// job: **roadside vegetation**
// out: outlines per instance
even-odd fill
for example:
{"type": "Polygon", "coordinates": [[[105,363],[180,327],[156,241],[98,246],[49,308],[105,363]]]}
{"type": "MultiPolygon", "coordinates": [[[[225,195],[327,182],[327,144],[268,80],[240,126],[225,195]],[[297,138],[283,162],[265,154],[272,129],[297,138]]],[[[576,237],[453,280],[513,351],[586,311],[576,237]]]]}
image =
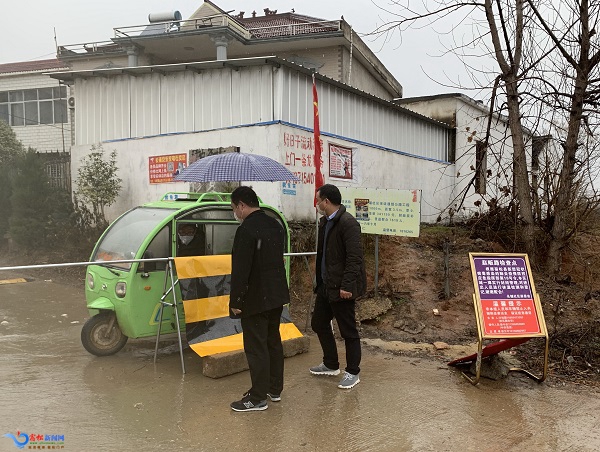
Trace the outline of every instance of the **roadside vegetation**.
{"type": "MultiPolygon", "coordinates": [[[[463,62],[468,74],[467,81],[442,83],[447,87],[473,91],[478,96],[484,95],[489,109],[486,135],[480,139],[489,160],[497,162],[496,174],[488,170],[486,183],[494,195],[481,197],[474,205],[490,211],[491,221],[507,226],[513,233],[514,248],[527,252],[531,261],[557,278],[563,271],[564,255],[577,237],[590,231],[600,202],[598,157],[600,153],[598,138],[600,121],[598,102],[600,91],[600,35],[596,32],[600,18],[600,3],[588,0],[484,0],[480,2],[466,2],[459,0],[422,0],[414,1],[373,2],[381,9],[384,22],[372,35],[388,40],[397,35],[409,39],[411,29],[430,27],[439,33],[448,54],[453,54],[463,62]],[[507,118],[508,132],[502,142],[492,142],[490,127],[497,117],[507,118]],[[512,157],[501,165],[505,145],[512,149],[512,157]],[[508,175],[508,183],[497,177],[500,173],[508,175]]],[[[479,168],[473,165],[470,172],[461,175],[469,184],[447,208],[446,217],[461,211],[466,191],[473,190],[479,168]]]]}
{"type": "Polygon", "coordinates": [[[12,130],[5,122],[0,121],[0,212],[0,240],[3,247],[17,253],[33,253],[59,251],[80,258],[88,258],[91,248],[108,224],[104,214],[104,208],[115,202],[121,189],[121,183],[116,165],[116,155],[114,151],[106,158],[102,146],[92,146],[90,154],[84,158],[75,183],[77,188],[73,199],[70,193],[51,184],[44,165],[34,149],[25,149],[12,130]]]}
{"type": "MultiPolygon", "coordinates": [[[[379,281],[377,298],[374,289],[375,259],[375,241],[373,236],[363,235],[368,282],[368,293],[358,303],[358,311],[363,311],[361,304],[368,306],[368,313],[361,321],[361,336],[413,343],[444,342],[453,345],[474,344],[477,340],[477,329],[472,297],[474,291],[468,252],[490,252],[494,253],[523,252],[521,237],[510,218],[506,218],[501,211],[478,216],[466,222],[450,225],[422,225],[419,238],[381,236],[379,240],[379,281]],[[449,261],[449,271],[445,272],[445,261],[449,261]]],[[[600,242],[600,229],[586,233],[578,235],[563,254],[562,272],[557,276],[552,275],[543,268],[533,268],[534,283],[540,296],[550,340],[549,367],[549,384],[570,381],[596,385],[600,384],[600,242]]],[[[314,259],[293,258],[290,282],[292,302],[290,309],[294,322],[302,331],[307,325],[310,332],[308,309],[311,302],[314,267],[314,259]]],[[[543,362],[543,339],[534,339],[512,350],[527,369],[540,373],[543,362]]],[[[292,251],[314,251],[314,224],[292,223],[292,251]]]]}

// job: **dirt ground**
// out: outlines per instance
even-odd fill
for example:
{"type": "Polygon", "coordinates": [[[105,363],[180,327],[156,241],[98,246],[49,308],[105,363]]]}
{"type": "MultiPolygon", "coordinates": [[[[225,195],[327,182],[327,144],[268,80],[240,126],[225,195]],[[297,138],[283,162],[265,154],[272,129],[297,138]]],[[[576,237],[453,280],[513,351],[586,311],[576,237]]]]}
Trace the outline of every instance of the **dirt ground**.
{"type": "MultiPolygon", "coordinates": [[[[377,297],[374,290],[375,260],[375,241],[372,236],[363,236],[368,280],[368,293],[357,303],[362,338],[418,344],[431,344],[441,342],[451,345],[474,344],[478,338],[472,301],[473,285],[468,257],[468,252],[510,252],[497,243],[471,238],[469,229],[457,227],[423,227],[419,238],[381,236],[379,242],[379,276],[377,297]],[[445,246],[448,250],[448,280],[445,279],[445,246]]],[[[563,265],[564,275],[559,278],[550,278],[534,270],[534,281],[541,298],[550,339],[549,377],[556,383],[568,381],[600,387],[600,278],[594,273],[600,271],[600,244],[598,239],[588,237],[575,242],[563,265]]],[[[312,299],[312,274],[314,270],[314,259],[293,258],[290,284],[292,299],[290,310],[293,320],[302,330],[309,325],[307,312],[312,299]]],[[[69,251],[59,250],[47,252],[2,251],[0,265],[17,265],[87,261],[90,249],[75,248],[69,251]]],[[[35,278],[48,279],[82,288],[85,267],[35,270],[35,278]]],[[[540,370],[543,360],[543,340],[534,339],[511,351],[527,367],[540,370]]],[[[314,250],[314,229],[292,224],[292,251],[314,250]]],[[[407,355],[419,355],[424,353],[420,347],[407,348],[400,353],[407,355]]]]}
{"type": "MultiPolygon", "coordinates": [[[[101,358],[85,352],[80,339],[81,327],[89,316],[82,298],[82,284],[75,287],[43,279],[33,272],[29,282],[0,285],[0,438],[0,451],[17,451],[14,439],[31,438],[25,449],[43,449],[38,440],[54,434],[64,442],[64,451],[221,451],[225,450],[307,452],[318,451],[379,452],[416,451],[420,452],[531,451],[600,451],[600,433],[597,418],[600,390],[567,383],[563,385],[537,384],[514,372],[503,381],[484,380],[475,388],[442,360],[407,356],[396,351],[380,352],[388,345],[397,343],[364,339],[360,385],[350,390],[339,390],[339,377],[314,376],[307,370],[321,360],[322,352],[313,335],[307,352],[285,359],[285,387],[280,402],[268,404],[268,410],[257,413],[235,413],[228,404],[239,399],[251,383],[248,371],[216,379],[203,376],[203,362],[189,347],[183,350],[186,373],[182,373],[176,338],[163,338],[154,363],[155,337],[131,339],[119,353],[101,358]],[[36,435],[37,447],[30,436],[36,435]]],[[[4,272],[16,278],[16,272],[4,272]]]]}
{"type": "MultiPolygon", "coordinates": [[[[472,344],[477,341],[477,330],[472,298],[474,290],[468,252],[510,252],[497,243],[471,238],[469,229],[458,227],[423,227],[419,238],[381,236],[379,240],[379,281],[377,298],[374,289],[375,259],[375,243],[371,236],[365,236],[366,260],[369,292],[358,303],[358,316],[361,322],[361,335],[366,338],[409,343],[427,343],[442,342],[452,345],[472,344]],[[448,282],[445,277],[445,245],[448,250],[448,282]]],[[[534,282],[541,299],[550,339],[549,375],[554,382],[573,381],[585,384],[600,385],[600,282],[590,269],[599,268],[595,260],[600,248],[596,239],[589,237],[574,243],[572,252],[568,253],[563,266],[564,274],[561,278],[552,279],[534,270],[534,282]]],[[[304,262],[299,259],[293,264],[292,279],[292,314],[298,324],[304,325],[310,297],[311,281],[304,262]]],[[[542,369],[544,340],[534,339],[510,351],[527,368],[542,369]]]]}

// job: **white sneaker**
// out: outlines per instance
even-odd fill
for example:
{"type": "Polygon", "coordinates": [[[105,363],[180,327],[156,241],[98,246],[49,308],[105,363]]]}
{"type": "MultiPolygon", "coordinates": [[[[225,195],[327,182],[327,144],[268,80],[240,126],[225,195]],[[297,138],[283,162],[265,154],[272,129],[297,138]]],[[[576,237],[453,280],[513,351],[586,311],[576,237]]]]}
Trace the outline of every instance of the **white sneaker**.
{"type": "Polygon", "coordinates": [[[360,381],[359,375],[354,375],[347,372],[346,373],[345,371],[344,376],[338,385],[338,388],[343,389],[350,389],[357,385],[360,381]]]}
{"type": "Polygon", "coordinates": [[[337,369],[331,369],[324,365],[324,362],[319,365],[314,367],[309,368],[311,374],[316,375],[328,375],[335,376],[339,374],[341,370],[337,369]]]}

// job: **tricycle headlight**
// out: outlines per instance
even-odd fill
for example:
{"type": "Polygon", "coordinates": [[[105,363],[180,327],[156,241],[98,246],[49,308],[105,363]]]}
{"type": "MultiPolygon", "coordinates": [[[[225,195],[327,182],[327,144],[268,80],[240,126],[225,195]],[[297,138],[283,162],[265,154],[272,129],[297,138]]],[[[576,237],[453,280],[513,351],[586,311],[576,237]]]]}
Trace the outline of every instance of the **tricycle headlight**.
{"type": "Polygon", "coordinates": [[[89,289],[93,290],[95,286],[95,283],[93,275],[90,273],[88,273],[87,276],[87,282],[89,289]]]}
{"type": "Polygon", "coordinates": [[[118,282],[115,287],[115,293],[117,297],[121,298],[125,297],[127,288],[127,286],[125,282],[118,282]]]}

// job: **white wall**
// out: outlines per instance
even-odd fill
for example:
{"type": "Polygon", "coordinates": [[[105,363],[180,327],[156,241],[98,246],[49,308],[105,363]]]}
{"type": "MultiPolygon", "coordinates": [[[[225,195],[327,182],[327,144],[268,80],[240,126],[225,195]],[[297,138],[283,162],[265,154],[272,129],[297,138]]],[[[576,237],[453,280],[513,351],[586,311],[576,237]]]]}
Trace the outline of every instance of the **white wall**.
{"type": "MultiPolygon", "coordinates": [[[[507,186],[512,189],[512,160],[513,146],[507,122],[503,121],[493,120],[488,144],[487,159],[487,167],[491,172],[491,176],[486,178],[486,194],[482,196],[475,193],[474,187],[470,187],[464,202],[464,210],[458,214],[464,216],[469,216],[477,211],[487,210],[487,204],[477,207],[474,203],[482,199],[488,200],[494,198],[498,200],[500,204],[505,204],[512,199],[512,196],[504,197],[501,191],[502,187],[507,186]]],[[[484,141],[488,122],[488,114],[466,103],[456,99],[457,107],[456,111],[457,121],[456,146],[457,150],[456,159],[457,184],[455,190],[456,202],[460,201],[465,187],[475,173],[471,167],[476,168],[475,145],[476,140],[484,141]]]]}
{"type": "Polygon", "coordinates": [[[354,53],[351,58],[350,51],[343,47],[341,48],[343,63],[343,77],[340,79],[345,83],[358,89],[383,99],[391,101],[392,97],[388,91],[375,79],[363,64],[356,58],[354,53]]]}
{"type": "MultiPolygon", "coordinates": [[[[12,128],[19,140],[23,143],[25,147],[31,147],[40,152],[59,151],[69,151],[71,146],[71,124],[69,122],[61,124],[42,124],[22,126],[13,126],[12,128]]],[[[20,73],[0,74],[0,91],[4,91],[28,89],[52,87],[59,87],[59,82],[40,72],[34,72],[30,73],[20,73]]],[[[69,112],[66,117],[70,117],[69,112]]]]}
{"type": "MultiPolygon", "coordinates": [[[[294,186],[264,182],[252,184],[264,201],[282,210],[289,219],[313,219],[314,176],[312,139],[313,115],[312,82],[308,75],[286,66],[245,66],[236,71],[229,68],[205,70],[198,74],[188,71],[173,72],[166,75],[141,74],[136,77],[117,75],[76,79],[77,98],[76,123],[77,146],[72,150],[72,170],[74,186],[81,157],[88,153],[91,145],[104,140],[107,154],[113,149],[117,150],[123,186],[122,197],[106,212],[111,219],[129,208],[161,198],[168,191],[190,191],[187,183],[149,184],[149,156],[187,153],[191,150],[236,146],[244,152],[266,155],[289,167],[303,180],[294,186]]],[[[321,125],[325,181],[342,186],[356,187],[422,190],[422,221],[434,222],[441,211],[448,206],[454,185],[454,165],[446,162],[453,132],[441,124],[319,80],[319,114],[321,125]],[[329,143],[353,149],[353,178],[349,180],[329,178],[329,143]]]]}
{"type": "Polygon", "coordinates": [[[317,65],[316,71],[320,74],[335,80],[341,80],[340,46],[331,46],[315,49],[308,48],[299,51],[277,52],[278,57],[283,58],[296,64],[302,65],[310,68],[317,65]]]}
{"type": "MultiPolygon", "coordinates": [[[[116,204],[107,209],[107,216],[112,220],[125,211],[137,205],[160,199],[166,192],[173,191],[186,192],[190,191],[190,184],[181,182],[154,184],[149,184],[149,157],[189,152],[194,149],[206,149],[233,146],[239,146],[242,152],[254,153],[268,156],[277,159],[278,126],[262,126],[260,127],[248,127],[196,133],[186,133],[138,139],[130,139],[102,143],[107,157],[113,149],[117,151],[117,166],[123,183],[121,195],[116,204]]],[[[252,183],[263,200],[279,208],[283,207],[279,196],[280,188],[278,183],[252,183]]],[[[79,145],[72,148],[72,173],[74,189],[78,169],[81,164],[81,160],[90,150],[90,145],[79,145]]]]}
{"type": "MultiPolygon", "coordinates": [[[[86,70],[111,67],[129,67],[127,55],[118,55],[102,54],[100,55],[92,55],[88,58],[83,57],[81,56],[77,58],[72,58],[68,61],[72,65],[72,70],[86,70]]],[[[143,54],[138,57],[138,66],[142,66],[150,63],[147,57],[143,54]]]]}
{"type": "MultiPolygon", "coordinates": [[[[123,180],[123,188],[118,202],[107,210],[107,215],[111,220],[130,208],[143,203],[158,200],[168,191],[190,191],[189,183],[175,183],[149,184],[148,161],[150,156],[186,153],[193,149],[238,146],[242,152],[265,155],[278,161],[294,173],[298,173],[302,181],[294,186],[284,186],[282,182],[245,182],[252,185],[263,200],[281,210],[288,220],[309,220],[314,218],[313,196],[314,192],[314,167],[309,165],[315,150],[310,145],[313,133],[304,129],[278,124],[273,125],[233,128],[216,131],[170,135],[139,139],[131,139],[102,143],[107,156],[113,149],[117,150],[117,164],[120,176],[123,180]],[[292,154],[296,159],[292,165],[292,154]],[[295,193],[284,193],[284,189],[295,193]]],[[[434,222],[441,208],[447,205],[452,188],[451,178],[442,174],[452,174],[451,165],[438,163],[340,139],[323,136],[323,170],[325,181],[339,186],[376,188],[417,189],[422,190],[422,222],[434,222]],[[329,142],[353,149],[353,179],[349,181],[329,177],[329,142]]],[[[82,157],[89,152],[89,145],[79,145],[72,148],[72,172],[74,184],[82,157]]]]}
{"type": "MultiPolygon", "coordinates": [[[[488,114],[485,107],[477,105],[474,101],[461,97],[451,97],[435,98],[403,104],[406,108],[456,127],[456,145],[455,164],[445,168],[445,177],[452,181],[453,188],[450,196],[448,207],[456,208],[461,203],[466,188],[475,174],[476,162],[475,144],[477,140],[484,141],[488,123],[488,114]]],[[[512,191],[512,162],[513,145],[507,121],[503,118],[494,117],[491,125],[487,156],[487,167],[491,172],[491,176],[486,178],[486,194],[482,196],[476,193],[473,186],[469,187],[461,209],[455,214],[466,218],[476,212],[488,210],[485,200],[496,198],[501,205],[510,201],[513,196],[504,196],[503,187],[507,187],[512,191]],[[475,202],[484,200],[481,206],[476,206],[475,202]]],[[[525,135],[528,160],[530,162],[531,135],[525,135]]]]}

